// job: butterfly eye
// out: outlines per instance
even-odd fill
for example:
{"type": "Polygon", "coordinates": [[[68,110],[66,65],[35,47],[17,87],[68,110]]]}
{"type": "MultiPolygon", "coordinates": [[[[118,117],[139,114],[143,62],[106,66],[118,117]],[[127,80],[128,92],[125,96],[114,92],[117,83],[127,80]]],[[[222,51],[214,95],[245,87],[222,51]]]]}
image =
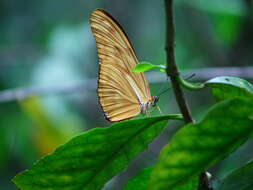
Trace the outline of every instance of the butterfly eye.
{"type": "Polygon", "coordinates": [[[155,102],[154,100],[155,105],[159,100],[159,97],[157,96],[155,96],[155,102]]]}
{"type": "Polygon", "coordinates": [[[159,98],[158,96],[154,96],[153,99],[153,104],[152,105],[153,107],[156,106],[157,102],[158,102],[159,98]]]}

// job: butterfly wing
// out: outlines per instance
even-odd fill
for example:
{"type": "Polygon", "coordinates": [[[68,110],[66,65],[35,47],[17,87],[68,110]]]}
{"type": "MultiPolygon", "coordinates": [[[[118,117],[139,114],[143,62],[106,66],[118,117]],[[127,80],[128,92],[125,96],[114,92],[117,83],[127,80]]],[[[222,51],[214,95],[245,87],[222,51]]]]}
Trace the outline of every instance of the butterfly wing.
{"type": "Polygon", "coordinates": [[[99,100],[106,117],[110,121],[119,121],[131,118],[141,112],[140,103],[147,103],[150,99],[148,83],[143,73],[133,73],[132,70],[138,63],[137,58],[130,42],[120,25],[108,13],[103,10],[97,9],[92,13],[90,18],[91,28],[96,41],[100,65],[99,73],[98,92],[99,100]]]}

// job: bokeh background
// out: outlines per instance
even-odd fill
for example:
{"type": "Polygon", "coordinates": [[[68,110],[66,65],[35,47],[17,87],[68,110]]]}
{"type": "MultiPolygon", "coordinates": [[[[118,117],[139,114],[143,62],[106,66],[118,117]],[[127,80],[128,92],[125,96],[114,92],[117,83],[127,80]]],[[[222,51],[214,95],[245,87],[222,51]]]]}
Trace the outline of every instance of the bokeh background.
{"type": "MultiPolygon", "coordinates": [[[[51,152],[59,145],[64,143],[74,136],[86,130],[96,127],[105,127],[109,124],[103,117],[96,95],[98,68],[98,60],[94,41],[89,24],[89,15],[95,8],[102,8],[108,11],[120,22],[132,42],[140,61],[149,61],[155,64],[165,64],[165,17],[163,1],[143,0],[134,1],[104,0],[77,0],[73,1],[65,0],[43,1],[25,0],[0,0],[0,7],[0,169],[0,189],[7,190],[13,190],[17,188],[10,181],[17,173],[29,168],[39,158],[51,152]]],[[[252,82],[253,76],[252,60],[253,56],[253,5],[252,0],[214,0],[210,1],[196,0],[175,0],[176,46],[176,60],[185,78],[195,73],[191,81],[204,81],[212,77],[220,75],[237,75],[252,82]]],[[[175,131],[179,128],[181,123],[172,122],[160,137],[152,144],[148,150],[132,162],[128,169],[114,178],[106,185],[104,189],[120,190],[127,180],[142,168],[155,163],[157,155],[163,145],[167,143],[175,131]]],[[[252,139],[222,162],[209,170],[215,178],[221,179],[234,169],[242,165],[253,157],[252,139]]],[[[205,89],[197,92],[185,92],[195,120],[199,120],[211,105],[215,102],[209,90],[205,89]]],[[[153,95],[157,94],[162,89],[166,89],[168,84],[164,73],[149,72],[148,75],[153,95]]],[[[178,109],[171,89],[161,96],[159,104],[164,113],[179,113],[178,109]]],[[[158,114],[155,110],[152,114],[158,114]]]]}

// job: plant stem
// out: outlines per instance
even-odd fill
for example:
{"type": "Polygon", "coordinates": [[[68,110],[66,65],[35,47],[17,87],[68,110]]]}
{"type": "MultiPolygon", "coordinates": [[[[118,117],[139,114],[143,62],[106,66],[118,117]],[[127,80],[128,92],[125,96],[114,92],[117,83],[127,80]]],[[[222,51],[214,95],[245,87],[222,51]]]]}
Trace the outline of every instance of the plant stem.
{"type": "Polygon", "coordinates": [[[191,116],[191,114],[184,96],[184,94],[180,85],[177,80],[177,78],[179,75],[179,71],[176,64],[175,60],[174,51],[174,33],[173,12],[173,0],[165,0],[166,18],[166,48],[165,46],[167,61],[167,66],[166,68],[167,76],[170,77],[174,92],[175,96],[181,112],[183,115],[185,123],[189,123],[193,122],[193,120],[191,116]]]}
{"type": "Polygon", "coordinates": [[[181,77],[182,76],[179,76],[178,75],[177,80],[180,84],[181,86],[187,89],[192,90],[199,90],[205,87],[205,84],[203,83],[195,83],[189,82],[181,77]]]}
{"type": "MultiPolygon", "coordinates": [[[[173,11],[173,0],[165,0],[166,25],[166,45],[165,49],[166,51],[167,63],[166,72],[168,77],[170,77],[175,96],[181,112],[184,118],[185,123],[192,123],[193,121],[192,117],[185,98],[182,89],[178,80],[178,78],[180,78],[179,70],[178,69],[175,61],[174,48],[175,43],[174,42],[174,32],[173,11]]],[[[200,179],[198,190],[212,190],[212,189],[209,185],[209,181],[206,172],[202,172],[199,179],[200,179]]]]}

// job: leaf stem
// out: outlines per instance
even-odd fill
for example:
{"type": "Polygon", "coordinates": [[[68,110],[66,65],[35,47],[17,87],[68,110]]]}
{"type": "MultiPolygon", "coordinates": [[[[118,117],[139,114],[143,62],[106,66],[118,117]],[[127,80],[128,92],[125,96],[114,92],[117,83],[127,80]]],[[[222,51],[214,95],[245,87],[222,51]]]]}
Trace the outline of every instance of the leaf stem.
{"type": "Polygon", "coordinates": [[[169,114],[168,117],[169,119],[176,120],[184,120],[183,116],[181,115],[183,114],[169,114]]]}
{"type": "Polygon", "coordinates": [[[177,77],[178,82],[182,85],[181,86],[189,90],[199,90],[205,87],[204,83],[195,83],[189,82],[181,77],[179,74],[177,77]]]}

